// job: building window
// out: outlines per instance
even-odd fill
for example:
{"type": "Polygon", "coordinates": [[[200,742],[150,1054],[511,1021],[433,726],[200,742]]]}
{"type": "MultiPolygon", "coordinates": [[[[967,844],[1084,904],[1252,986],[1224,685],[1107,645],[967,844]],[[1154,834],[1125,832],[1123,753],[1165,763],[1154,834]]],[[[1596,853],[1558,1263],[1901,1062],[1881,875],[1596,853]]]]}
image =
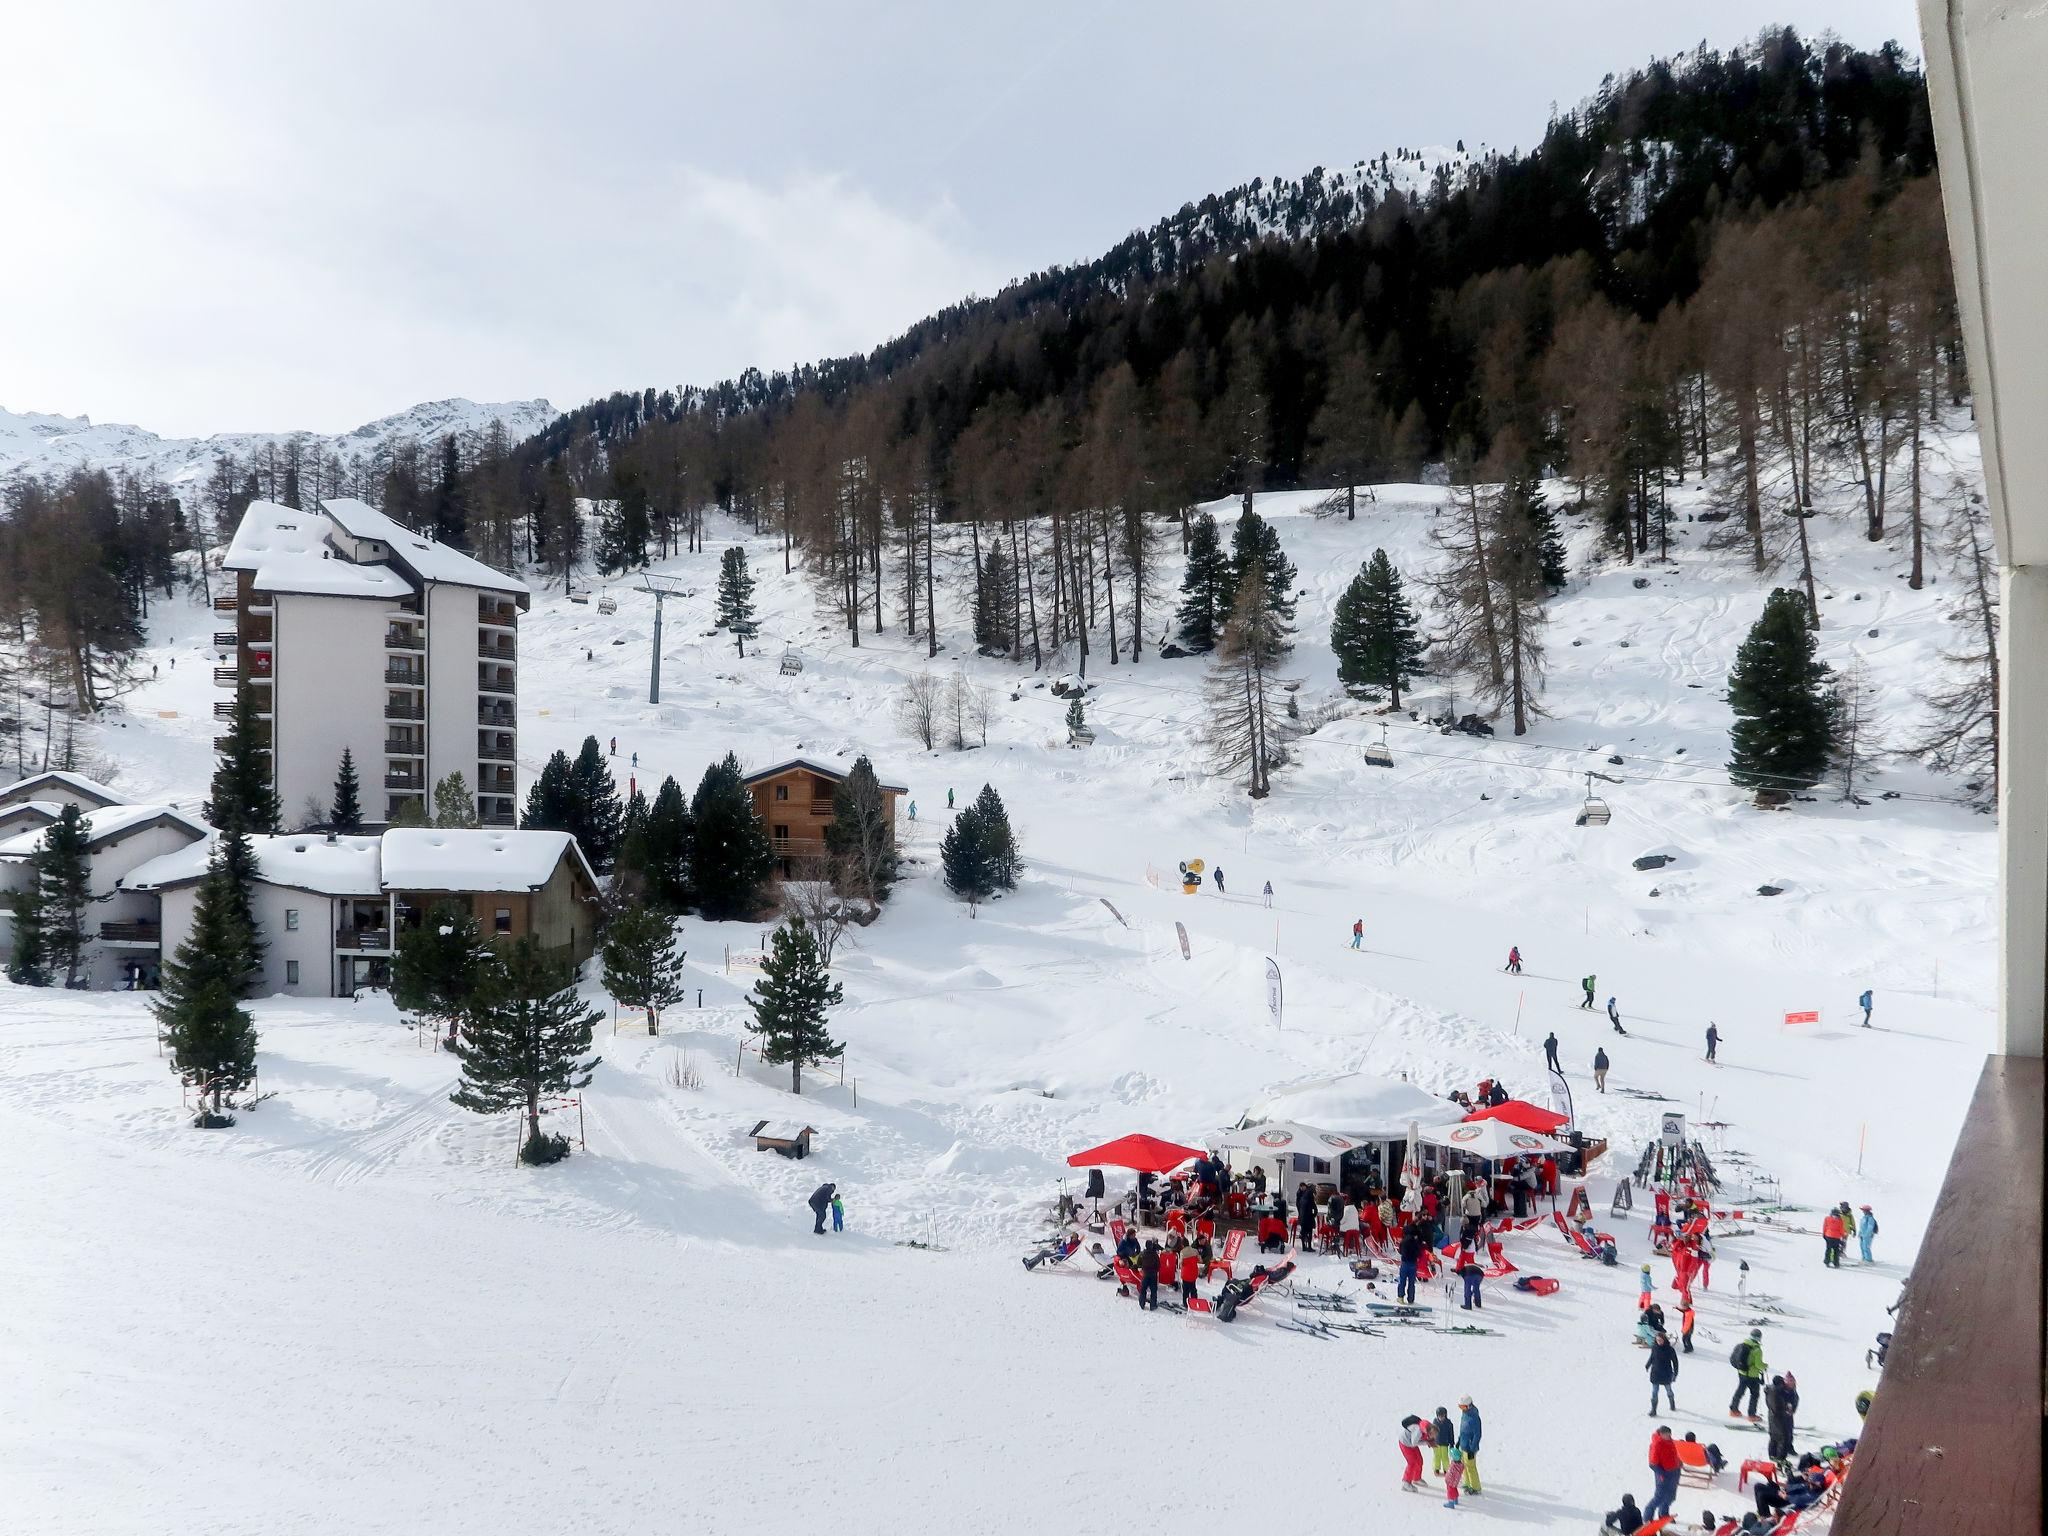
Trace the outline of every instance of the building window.
{"type": "Polygon", "coordinates": [[[287,960],[285,968],[285,978],[287,985],[298,985],[300,980],[300,963],[296,960],[287,960]]]}
{"type": "Polygon", "coordinates": [[[512,915],[510,909],[501,908],[495,910],[494,923],[495,932],[502,934],[510,934],[512,925],[512,915]]]}
{"type": "Polygon", "coordinates": [[[789,797],[789,786],[785,784],[777,784],[774,788],[774,798],[778,801],[787,801],[789,797]]]}
{"type": "Polygon", "coordinates": [[[285,926],[288,931],[297,931],[300,926],[300,914],[298,909],[287,909],[285,913],[285,926]]]}

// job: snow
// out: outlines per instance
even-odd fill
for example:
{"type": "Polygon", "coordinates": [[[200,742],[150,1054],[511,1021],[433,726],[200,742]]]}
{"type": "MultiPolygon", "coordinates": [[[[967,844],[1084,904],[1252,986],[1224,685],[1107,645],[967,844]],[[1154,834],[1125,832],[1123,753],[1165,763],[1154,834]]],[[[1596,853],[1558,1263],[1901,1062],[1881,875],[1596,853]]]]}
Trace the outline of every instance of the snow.
{"type": "Polygon", "coordinates": [[[225,569],[249,571],[257,590],[322,595],[404,598],[412,594],[412,586],[396,571],[383,565],[360,565],[332,556],[326,519],[317,511],[299,511],[266,501],[252,501],[244,513],[222,562],[225,569]]]}
{"type": "MultiPolygon", "coordinates": [[[[1398,1419],[1471,1394],[1486,1417],[1485,1492],[1458,1519],[1582,1533],[1626,1490],[1647,1494],[1643,1357],[1630,1341],[1647,1219],[1606,1215],[1613,1182],[1673,1109],[1689,1114],[1724,1170],[1729,1207],[1778,1191],[1801,1212],[1723,1239],[1669,1421],[1740,1458],[1750,1439],[1723,1417],[1729,1345],[1760,1314],[1770,1363],[1801,1378],[1801,1445],[1855,1432],[1865,1353],[1910,1264],[1992,1030],[1994,829],[1951,782],[1897,756],[1880,760],[1859,806],[1832,791],[1768,812],[1725,783],[1727,665],[1770,584],[1681,521],[1670,567],[1591,565],[1589,520],[1569,519],[1575,580],[1552,604],[1547,716],[1524,738],[1469,739],[1390,717],[1391,771],[1363,764],[1383,720],[1349,705],[1304,739],[1263,803],[1208,775],[1196,748],[1201,662],[1090,663],[1092,748],[1066,747],[1062,705],[1025,672],[968,654],[964,614],[947,602],[936,666],[996,690],[987,748],[926,754],[892,721],[896,690],[928,662],[897,622],[851,647],[768,539],[715,515],[703,550],[656,566],[703,596],[669,600],[662,703],[643,702],[653,598],[620,581],[612,616],[542,593],[521,621],[521,772],[592,734],[637,754],[643,792],[734,751],[745,765],[868,751],[925,809],[902,833],[906,876],[880,918],[839,941],[846,1066],[807,1070],[803,1100],[741,1047],[759,923],[681,922],[691,994],[651,1038],[604,1008],[577,1155],[547,1171],[513,1166],[514,1126],[453,1108],[454,1061],[423,1046],[384,1000],[256,999],[264,1102],[223,1133],[188,1129],[143,997],[0,988],[0,1100],[16,1133],[0,1294],[0,1449],[15,1524],[60,1532],[204,1531],[497,1532],[511,1509],[539,1527],[768,1533],[1011,1529],[1064,1516],[1109,1529],[1172,1517],[1197,1486],[1205,1524],[1435,1533],[1446,1512],[1396,1491],[1398,1419]],[[1389,1082],[1439,1097],[1488,1076],[1545,1103],[1541,1039],[1556,1031],[1584,1131],[1613,1145],[1589,1192],[1622,1266],[1584,1263],[1553,1229],[1509,1237],[1508,1258],[1563,1285],[1546,1299],[1489,1282],[1480,1338],[1409,1329],[1323,1340],[1276,1330],[1288,1300],[1264,1297],[1234,1324],[1144,1315],[1082,1268],[1020,1269],[1074,1151],[1132,1131],[1203,1145],[1253,1111],[1308,1121],[1373,1110],[1389,1082]],[[1347,1408],[1299,1509],[1253,1468],[1299,1455],[1254,1427],[1243,1464],[1196,1477],[1174,1439],[1131,1438],[1133,1391],[1173,1411],[1274,1393],[1347,1408]],[[970,915],[937,884],[947,788],[964,808],[986,780],[1006,798],[1027,864],[1020,889],[970,915]],[[752,551],[763,637],[743,660],[710,622],[714,564],[732,543],[752,551]],[[1821,1271],[1811,1212],[1842,1198],[1877,1208],[1877,1263],[1821,1271]],[[803,1163],[755,1150],[751,1126],[801,1116],[818,1134],[803,1163]],[[1145,878],[1195,856],[1228,870],[1229,897],[1145,878]],[[846,1197],[849,1231],[813,1238],[805,1197],[828,1180],[846,1197]],[[1586,767],[1614,774],[1609,827],[1574,826],[1586,767]],[[1586,973],[1618,999],[1628,1038],[1576,1007],[1586,973]],[[1282,1027],[1265,1010],[1267,956],[1286,972],[1282,1027]],[[1675,872],[1631,869],[1641,851],[1684,848],[1675,872]],[[1783,1297],[1781,1315],[1736,1300],[1739,1261],[1750,1292],[1783,1297]],[[804,672],[781,676],[776,642],[805,652],[804,672]],[[1605,1095],[1587,1069],[1603,1045],[1614,1062],[1605,1095]],[[1878,1008],[1867,1032],[1851,1002],[1868,985],[1878,1008]],[[1720,1064],[1702,1061],[1707,1022],[1721,1029],[1720,1064]]],[[[1861,659],[1896,750],[1918,729],[1924,682],[1955,643],[1948,578],[1907,591],[1899,542],[1867,544],[1848,504],[1814,522],[1826,660],[1861,659]]],[[[1378,546],[1414,581],[1440,487],[1389,486],[1351,522],[1313,519],[1307,494],[1259,497],[1301,573],[1297,696],[1311,719],[1337,700],[1326,634],[1335,595],[1378,546]]],[[[168,663],[89,739],[139,794],[172,801],[201,792],[212,754],[206,611],[159,605],[148,659],[168,663]]],[[[392,832],[384,879],[505,877],[486,833],[392,832]]],[[[1743,1508],[1732,1478],[1680,1497],[1683,1516],[1743,1508]]],[[[1428,678],[1412,703],[1425,715],[1471,704],[1428,678]]],[[[1320,1286],[1358,1285],[1320,1255],[1303,1272],[1320,1286]]],[[[1171,558],[1145,628],[1156,635],[1177,570],[1171,558]]]]}
{"type": "Polygon", "coordinates": [[[1360,1138],[1405,1138],[1411,1123],[1434,1124],[1445,1112],[1445,1100],[1412,1084],[1361,1073],[1349,1073],[1329,1081],[1306,1084],[1273,1093],[1246,1114],[1252,1124],[1268,1120],[1289,1120],[1360,1138]]]}
{"type": "Polygon", "coordinates": [[[390,546],[397,558],[421,579],[523,594],[531,590],[523,580],[494,569],[469,556],[407,528],[356,498],[334,498],[321,501],[321,510],[345,532],[356,538],[380,541],[390,546]]]}
{"type": "MultiPolygon", "coordinates": [[[[171,806],[158,804],[112,806],[83,813],[80,820],[88,835],[88,846],[95,847],[109,839],[143,824],[163,819],[172,821],[203,837],[208,830],[202,823],[171,806]]],[[[0,859],[25,858],[39,849],[48,832],[45,826],[0,840],[0,859]]]]}
{"type": "MultiPolygon", "coordinates": [[[[85,798],[95,799],[106,805],[119,804],[123,798],[120,792],[107,785],[81,775],[61,770],[48,770],[27,776],[0,788],[0,806],[13,802],[25,791],[33,791],[44,786],[59,786],[85,798]]],[[[55,804],[38,800],[32,803],[55,804]]]]}
{"type": "Polygon", "coordinates": [[[383,834],[383,881],[388,889],[410,891],[508,891],[537,889],[550,879],[566,852],[576,847],[567,833],[533,830],[394,828],[383,834]]]}
{"type": "MultiPolygon", "coordinates": [[[[330,841],[324,834],[257,835],[248,838],[260,880],[273,884],[334,896],[371,896],[380,893],[378,838],[337,835],[330,841]]],[[[207,840],[154,858],[133,870],[122,882],[125,888],[136,890],[160,889],[200,879],[205,875],[216,838],[210,834],[207,840]]]]}

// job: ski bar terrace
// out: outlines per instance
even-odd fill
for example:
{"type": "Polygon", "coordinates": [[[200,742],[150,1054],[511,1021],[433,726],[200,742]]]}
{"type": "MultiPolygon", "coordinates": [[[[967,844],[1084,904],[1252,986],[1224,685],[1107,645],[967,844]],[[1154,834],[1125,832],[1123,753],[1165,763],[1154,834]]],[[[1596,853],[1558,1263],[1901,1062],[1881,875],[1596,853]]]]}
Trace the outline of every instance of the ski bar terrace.
{"type": "Polygon", "coordinates": [[[2043,1018],[2048,1009],[2048,437],[2048,294],[2038,262],[2048,239],[2048,117],[2038,93],[2048,73],[2048,9],[1989,0],[1919,0],[1922,38],[1956,284],[1977,407],[1986,485],[2002,568],[2003,659],[2000,704],[2001,960],[1998,1049],[1985,1066],[1910,1280],[1883,1376],[1832,1528],[1836,1536],[2021,1536],[2042,1531],[2043,1341],[2043,1018]]]}

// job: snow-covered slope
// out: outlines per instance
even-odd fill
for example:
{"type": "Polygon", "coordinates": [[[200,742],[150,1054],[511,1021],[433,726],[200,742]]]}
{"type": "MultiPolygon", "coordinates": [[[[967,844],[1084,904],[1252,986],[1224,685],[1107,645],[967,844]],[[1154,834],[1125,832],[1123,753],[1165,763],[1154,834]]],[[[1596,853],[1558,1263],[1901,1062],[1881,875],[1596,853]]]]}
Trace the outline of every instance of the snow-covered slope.
{"type": "Polygon", "coordinates": [[[138,426],[92,422],[90,418],[0,410],[0,483],[19,475],[59,475],[81,467],[131,472],[176,486],[204,480],[222,454],[245,462],[269,447],[296,441],[304,448],[337,458],[347,467],[377,457],[402,440],[431,444],[453,433],[467,444],[478,439],[500,420],[515,443],[544,427],[557,413],[546,399],[491,403],[454,399],[422,403],[339,435],[281,432],[216,434],[204,439],[165,439],[138,426]]]}
{"type": "MultiPolygon", "coordinates": [[[[871,757],[917,801],[904,884],[837,957],[848,1080],[809,1072],[803,1104],[741,1047],[757,924],[684,922],[692,995],[657,1037],[599,1030],[604,1061],[581,1101],[588,1148],[551,1171],[512,1166],[513,1127],[450,1106],[455,1064],[421,1045],[382,1002],[256,1001],[266,1102],[226,1134],[186,1129],[140,998],[0,990],[0,1098],[15,1129],[14,1243],[0,1262],[0,1420],[37,1428],[0,1444],[17,1521],[40,1530],[157,1531],[172,1482],[188,1529],[494,1532],[510,1506],[579,1531],[916,1531],[1153,1524],[1194,1502],[1218,1528],[1433,1533],[1448,1514],[1396,1488],[1398,1419],[1471,1394],[1486,1416],[1485,1491],[1459,1518],[1581,1533],[1627,1489],[1646,1497],[1643,1355],[1629,1342],[1646,1215],[1608,1216],[1614,1182],[1670,1108],[1689,1112],[1724,1168],[1729,1208],[1775,1192],[1803,1210],[1724,1238],[1668,1421],[1743,1458],[1762,1442],[1723,1416],[1731,1342],[1759,1319],[1771,1365],[1800,1377],[1802,1447],[1854,1432],[1864,1353],[1908,1267],[1991,1030],[1993,826],[1916,765],[1886,760],[1856,806],[1830,794],[1767,813],[1725,783],[1726,669],[1770,582],[1701,547],[1715,525],[1680,522],[1672,565],[1600,565],[1587,522],[1570,518],[1575,580],[1551,605],[1548,714],[1523,741],[1470,739],[1340,706],[1256,805],[1202,762],[1201,661],[1090,666],[1093,748],[1070,750],[1046,678],[965,654],[963,615],[949,608],[937,663],[896,626],[850,645],[768,540],[729,523],[662,569],[694,592],[667,606],[662,703],[646,702],[652,599],[620,581],[613,615],[542,593],[521,623],[522,778],[555,749],[617,735],[619,781],[694,783],[713,758],[871,757]],[[1613,1144],[1589,1190],[1623,1266],[1584,1264],[1552,1229],[1509,1239],[1511,1261],[1564,1282],[1547,1300],[1492,1283],[1475,1319],[1426,1288],[1438,1323],[1482,1321],[1493,1333],[1303,1337],[1272,1326],[1303,1314],[1274,1297],[1231,1326],[1137,1311],[1086,1270],[1021,1271],[1071,1151],[1131,1130],[1200,1142],[1271,1094],[1366,1070],[1441,1093],[1491,1075],[1540,1098],[1543,1037],[1555,1031],[1584,1127],[1613,1144]],[[963,804],[988,781],[1009,802],[1028,868],[1020,890],[970,916],[936,879],[949,793],[963,804]],[[927,754],[893,721],[902,680],[930,666],[997,691],[987,747],[927,754]],[[716,563],[729,544],[751,548],[765,635],[742,659],[710,623],[716,563]],[[1883,1226],[1874,1265],[1821,1271],[1814,1207],[1871,1201],[1883,1226]],[[820,1133],[807,1163],[754,1152],[747,1127],[798,1112],[820,1133]],[[813,1238],[803,1197],[827,1179],[845,1192],[850,1232],[813,1238]],[[1612,773],[1610,826],[1575,826],[1586,768],[1612,773]],[[1194,898],[1148,877],[1197,856],[1227,877],[1194,898]],[[1616,999],[1628,1036],[1576,1007],[1585,974],[1616,999]],[[1267,958],[1285,973],[1280,1027],[1267,1014],[1267,958]],[[1869,985],[1879,1006],[1867,1032],[1850,1004],[1869,985]],[[1604,1095],[1588,1071],[1602,1045],[1614,1062],[1604,1095]],[[1709,1019],[1724,1036],[1717,1066],[1700,1059],[1709,1019]],[[1678,858],[1652,874],[1630,860],[1655,849],[1678,858]],[[1393,769],[1365,764],[1385,725],[1393,769]]],[[[1907,592],[1898,548],[1864,543],[1847,512],[1815,527],[1827,659],[1861,658],[1896,746],[1951,635],[1946,582],[1907,592]]],[[[1300,570],[1299,699],[1311,720],[1337,702],[1326,634],[1336,593],[1376,546],[1417,576],[1440,488],[1383,486],[1354,523],[1315,519],[1303,494],[1259,498],[1300,570]]],[[[151,682],[94,739],[135,797],[202,797],[212,734],[207,613],[160,609],[151,682]]],[[[1732,1473],[1678,1509],[1740,1510],[1732,1473]]],[[[1361,1291],[1337,1262],[1314,1257],[1304,1273],[1361,1291]]]]}

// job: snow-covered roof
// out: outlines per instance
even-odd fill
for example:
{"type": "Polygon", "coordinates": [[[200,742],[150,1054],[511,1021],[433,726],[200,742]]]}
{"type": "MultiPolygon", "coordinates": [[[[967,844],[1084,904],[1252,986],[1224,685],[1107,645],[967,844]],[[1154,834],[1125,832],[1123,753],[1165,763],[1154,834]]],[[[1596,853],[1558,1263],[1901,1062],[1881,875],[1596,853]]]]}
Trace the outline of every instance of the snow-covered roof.
{"type": "Polygon", "coordinates": [[[353,537],[378,541],[389,546],[395,558],[421,579],[527,595],[531,590],[524,582],[404,526],[359,499],[333,498],[321,502],[321,510],[339,529],[353,537]]]}
{"type": "MultiPolygon", "coordinates": [[[[851,768],[840,768],[806,756],[799,755],[746,775],[742,782],[748,785],[773,777],[794,768],[802,768],[837,782],[844,781],[851,768]]],[[[908,794],[906,786],[881,782],[882,790],[908,794]]]]}
{"type": "Polygon", "coordinates": [[[534,830],[393,828],[383,835],[383,885],[393,891],[495,891],[534,890],[547,883],[567,851],[593,885],[597,882],[575,839],[567,832],[534,830]]]}
{"type": "Polygon", "coordinates": [[[749,1133],[753,1137],[781,1141],[797,1141],[807,1134],[815,1134],[815,1128],[802,1120],[780,1119],[769,1119],[757,1123],[749,1133]]]}
{"type": "MultiPolygon", "coordinates": [[[[266,883],[328,895],[374,896],[380,893],[379,838],[337,835],[331,843],[323,832],[250,837],[258,878],[266,883]]],[[[125,889],[161,889],[191,883],[204,877],[216,837],[150,860],[132,871],[121,882],[125,889]]]]}
{"type": "Polygon", "coordinates": [[[359,565],[335,557],[329,543],[330,525],[321,512],[297,511],[273,502],[251,501],[223,559],[224,568],[249,571],[259,590],[317,595],[402,598],[411,595],[413,587],[399,572],[385,565],[359,565]]]}
{"type": "Polygon", "coordinates": [[[1413,1084],[1365,1073],[1350,1073],[1339,1077],[1271,1092],[1248,1112],[1249,1121],[1285,1120],[1351,1136],[1405,1136],[1410,1123],[1437,1124],[1446,1118],[1447,1101],[1413,1084]]]}
{"type": "Polygon", "coordinates": [[[12,823],[25,823],[37,826],[45,825],[61,817],[63,806],[60,802],[40,800],[27,800],[0,806],[0,827],[12,823]]]}
{"type": "MultiPolygon", "coordinates": [[[[196,841],[205,839],[210,832],[204,823],[170,806],[158,804],[132,806],[109,806],[82,813],[81,822],[88,834],[88,849],[96,848],[125,833],[153,823],[166,822],[188,830],[196,841]]],[[[0,860],[24,859],[39,847],[49,831],[48,826],[39,826],[0,841],[0,860]]]]}
{"type": "Polygon", "coordinates": [[[121,803],[121,795],[109,786],[81,775],[59,770],[49,770],[26,777],[0,788],[0,807],[23,800],[40,800],[44,798],[38,791],[55,789],[83,798],[96,800],[101,805],[109,806],[121,803]]]}

